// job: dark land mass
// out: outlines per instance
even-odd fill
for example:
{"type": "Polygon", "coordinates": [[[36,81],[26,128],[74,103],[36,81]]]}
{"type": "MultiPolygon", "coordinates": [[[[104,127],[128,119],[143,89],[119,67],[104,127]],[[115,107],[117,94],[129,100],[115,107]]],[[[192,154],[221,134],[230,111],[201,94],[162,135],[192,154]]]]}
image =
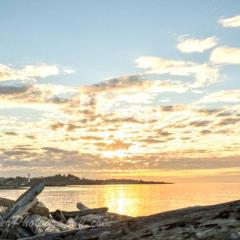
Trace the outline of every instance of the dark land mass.
{"type": "Polygon", "coordinates": [[[44,177],[39,177],[31,178],[30,182],[28,182],[28,178],[24,177],[22,177],[0,178],[0,189],[11,189],[28,187],[40,181],[44,181],[46,186],[59,186],[80,185],[101,185],[122,184],[171,184],[171,183],[160,181],[146,181],[140,180],[122,179],[118,179],[96,180],[83,178],[79,178],[75,176],[70,174],[66,175],[62,175],[58,174],[59,175],[44,177]]]}

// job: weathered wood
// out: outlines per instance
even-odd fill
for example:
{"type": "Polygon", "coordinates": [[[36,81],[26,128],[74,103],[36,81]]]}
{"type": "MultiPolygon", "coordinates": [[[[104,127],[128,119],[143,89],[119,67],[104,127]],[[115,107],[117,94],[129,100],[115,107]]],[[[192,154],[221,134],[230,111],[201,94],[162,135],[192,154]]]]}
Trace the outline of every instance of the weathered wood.
{"type": "Polygon", "coordinates": [[[79,224],[93,226],[98,226],[103,225],[109,222],[108,218],[107,217],[103,215],[102,215],[91,214],[87,215],[79,217],[77,216],[75,219],[75,221],[79,224]]]}
{"type": "Polygon", "coordinates": [[[72,239],[79,230],[78,229],[75,229],[66,231],[50,233],[36,235],[36,236],[29,237],[18,239],[21,240],[47,240],[51,239],[53,240],[68,239],[72,239]]]}
{"type": "Polygon", "coordinates": [[[77,207],[80,211],[78,215],[78,217],[83,216],[90,214],[102,214],[107,212],[108,210],[108,208],[90,208],[83,204],[84,203],[78,202],[76,205],[77,207]]]}
{"type": "Polygon", "coordinates": [[[150,240],[164,239],[165,240],[176,240],[174,239],[183,240],[240,240],[240,201],[235,201],[233,202],[203,207],[194,207],[171,211],[153,215],[146,217],[139,217],[128,220],[119,221],[109,226],[105,226],[83,231],[81,230],[77,232],[64,235],[57,234],[49,236],[36,236],[33,238],[26,238],[26,240],[61,239],[70,240],[131,240],[136,239],[141,240],[145,239],[150,240]]]}
{"type": "Polygon", "coordinates": [[[77,222],[73,219],[75,218],[69,218],[66,223],[68,225],[73,228],[77,228],[77,222]]]}
{"type": "Polygon", "coordinates": [[[36,198],[34,199],[30,202],[25,205],[24,205],[14,212],[9,219],[20,216],[24,216],[32,207],[38,203],[38,199],[36,198]]]}
{"type": "Polygon", "coordinates": [[[9,237],[10,239],[17,238],[25,236],[25,234],[23,235],[20,234],[26,232],[19,225],[22,220],[23,215],[36,204],[37,200],[36,201],[36,197],[44,188],[44,183],[39,183],[34,185],[18,198],[12,207],[11,207],[5,212],[1,218],[0,233],[1,231],[1,238],[9,237]]]}
{"type": "Polygon", "coordinates": [[[71,230],[74,228],[66,224],[53,220],[51,220],[51,223],[61,231],[71,230]]]}
{"type": "Polygon", "coordinates": [[[81,211],[89,209],[87,206],[80,202],[79,201],[76,205],[79,210],[81,211]]]}
{"type": "Polygon", "coordinates": [[[40,216],[41,215],[32,214],[27,217],[26,217],[22,223],[22,227],[23,226],[28,229],[29,229],[35,234],[47,233],[52,232],[58,232],[60,231],[48,218],[40,216]]]}
{"type": "Polygon", "coordinates": [[[77,216],[79,217],[84,216],[91,214],[103,214],[107,212],[108,210],[108,208],[104,207],[102,208],[98,208],[86,209],[78,212],[77,216]]]}
{"type": "Polygon", "coordinates": [[[18,198],[14,204],[7,212],[4,216],[4,220],[6,220],[10,218],[15,212],[20,211],[20,209],[25,207],[27,204],[32,202],[36,197],[36,196],[40,194],[44,188],[45,184],[42,182],[41,182],[34,185],[18,198]]]}
{"type": "MultiPolygon", "coordinates": [[[[62,213],[64,216],[64,217],[68,219],[69,218],[75,218],[79,213],[79,211],[62,211],[62,213]]],[[[51,215],[53,214],[52,212],[51,215]]]]}
{"type": "Polygon", "coordinates": [[[14,229],[13,228],[14,238],[17,239],[25,237],[29,237],[33,235],[26,229],[20,226],[19,226],[17,227],[14,229]]]}
{"type": "Polygon", "coordinates": [[[63,231],[69,230],[73,229],[69,226],[60,222],[50,219],[49,219],[46,217],[34,214],[30,214],[32,215],[27,216],[22,223],[22,226],[31,230],[34,234],[38,234],[45,233],[63,231]]]}
{"type": "Polygon", "coordinates": [[[29,236],[29,235],[25,229],[20,226],[19,226],[23,219],[23,217],[27,212],[30,209],[39,201],[35,198],[33,200],[15,211],[7,220],[3,221],[1,232],[1,238],[3,237],[7,237],[11,239],[17,239],[21,237],[24,237],[29,236]]]}
{"type": "MultiPolygon", "coordinates": [[[[29,211],[31,213],[40,215],[45,216],[49,216],[49,209],[45,207],[42,203],[38,202],[40,203],[38,203],[32,207],[29,211]]],[[[6,208],[10,208],[16,203],[14,202],[16,201],[5,198],[0,197],[0,207],[1,207],[5,208],[6,211],[6,208]]]]}
{"type": "Polygon", "coordinates": [[[0,206],[0,215],[1,215],[5,214],[3,213],[7,211],[8,207],[0,206]]]}
{"type": "MultiPolygon", "coordinates": [[[[232,239],[233,234],[240,233],[239,225],[240,226],[239,216],[240,210],[240,201],[232,202],[233,203],[214,205],[215,206],[189,208],[157,214],[147,217],[142,217],[120,222],[108,227],[102,227],[86,232],[79,232],[75,235],[74,239],[88,240],[92,239],[105,240],[111,240],[116,239],[120,240],[141,239],[165,239],[163,240],[177,239],[181,240],[185,239],[194,240],[200,239],[204,240],[223,239],[232,239]],[[219,236],[216,239],[215,236],[219,236]]],[[[240,239],[240,234],[238,238],[234,239],[240,239]]]]}
{"type": "MultiPolygon", "coordinates": [[[[94,208],[92,209],[88,209],[80,211],[61,211],[65,218],[74,218],[78,216],[84,216],[90,214],[102,214],[107,212],[108,210],[108,208],[94,208]]],[[[50,214],[52,215],[55,213],[53,212],[50,214]]]]}
{"type": "Polygon", "coordinates": [[[67,221],[66,218],[61,210],[57,210],[51,214],[53,218],[57,221],[59,221],[65,223],[67,221]]]}

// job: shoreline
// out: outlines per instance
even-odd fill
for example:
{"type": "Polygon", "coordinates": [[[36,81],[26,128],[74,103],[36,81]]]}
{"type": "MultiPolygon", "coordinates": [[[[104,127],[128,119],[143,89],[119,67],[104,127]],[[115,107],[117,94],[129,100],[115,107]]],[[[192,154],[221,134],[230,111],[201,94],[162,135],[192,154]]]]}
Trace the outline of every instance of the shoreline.
{"type": "MultiPolygon", "coordinates": [[[[46,185],[46,187],[51,187],[49,188],[56,187],[66,187],[83,186],[97,186],[114,185],[162,185],[177,184],[175,183],[171,183],[166,182],[162,183],[117,183],[95,184],[78,184],[60,185],[46,185]]],[[[30,187],[32,186],[23,186],[19,187],[9,186],[11,187],[5,186],[0,186],[0,190],[19,190],[26,189],[30,187]]]]}

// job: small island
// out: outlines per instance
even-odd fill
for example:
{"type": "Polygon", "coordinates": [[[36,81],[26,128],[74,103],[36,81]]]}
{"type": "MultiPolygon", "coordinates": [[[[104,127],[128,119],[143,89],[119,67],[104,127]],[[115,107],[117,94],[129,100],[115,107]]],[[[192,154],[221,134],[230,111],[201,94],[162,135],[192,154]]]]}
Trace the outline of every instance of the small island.
{"type": "Polygon", "coordinates": [[[69,174],[64,175],[58,174],[57,175],[44,177],[35,177],[30,179],[30,177],[19,177],[21,176],[5,178],[0,178],[0,189],[14,189],[28,187],[40,181],[46,182],[45,183],[45,185],[50,187],[51,186],[59,186],[80,185],[97,185],[130,184],[172,184],[172,183],[160,181],[145,181],[141,180],[123,179],[101,179],[103,180],[95,179],[79,178],[79,177],[69,174]]]}

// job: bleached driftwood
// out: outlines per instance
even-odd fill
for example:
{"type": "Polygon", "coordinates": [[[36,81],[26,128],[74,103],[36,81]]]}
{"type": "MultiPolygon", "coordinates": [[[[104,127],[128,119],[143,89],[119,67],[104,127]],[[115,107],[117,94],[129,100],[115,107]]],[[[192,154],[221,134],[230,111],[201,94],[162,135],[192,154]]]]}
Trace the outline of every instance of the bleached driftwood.
{"type": "Polygon", "coordinates": [[[22,223],[22,227],[23,226],[28,229],[29,229],[35,234],[47,233],[54,232],[64,231],[68,230],[72,230],[73,229],[69,226],[60,222],[50,219],[49,218],[34,214],[30,214],[32,215],[27,216],[22,223]]]}
{"type": "MultiPolygon", "coordinates": [[[[88,209],[80,211],[61,211],[61,212],[67,220],[69,218],[74,218],[78,216],[84,216],[90,214],[102,214],[107,212],[108,210],[108,208],[95,208],[91,209],[88,209]]],[[[56,211],[54,212],[52,212],[51,215],[55,216],[56,211]]]]}
{"type": "Polygon", "coordinates": [[[108,210],[108,208],[104,207],[103,208],[99,208],[87,209],[79,212],[78,214],[79,218],[81,216],[83,216],[91,214],[102,214],[107,212],[108,210]]]}
{"type": "MultiPolygon", "coordinates": [[[[44,206],[40,201],[39,203],[38,203],[32,207],[29,211],[31,213],[40,215],[45,216],[49,216],[49,209],[44,206]]],[[[6,211],[6,208],[11,208],[16,203],[14,202],[16,201],[5,198],[0,197],[0,207],[1,207],[5,208],[6,211]]]]}
{"type": "Polygon", "coordinates": [[[22,223],[22,227],[23,226],[26,228],[28,228],[35,234],[47,233],[52,232],[59,232],[60,230],[53,224],[52,223],[49,219],[45,217],[41,217],[40,215],[32,214],[28,216],[27,216],[22,223]]]}
{"type": "Polygon", "coordinates": [[[20,226],[19,226],[22,221],[22,217],[28,212],[28,210],[32,208],[36,203],[37,202],[36,197],[44,188],[44,183],[42,182],[34,185],[18,198],[11,208],[9,208],[1,217],[1,222],[0,227],[1,237],[2,239],[8,237],[11,239],[22,237],[26,236],[27,235],[25,229],[24,229],[20,226]]]}
{"type": "Polygon", "coordinates": [[[90,214],[102,214],[107,212],[108,210],[109,209],[105,207],[101,208],[90,208],[83,204],[84,203],[78,202],[76,205],[77,207],[80,211],[78,215],[79,216],[84,216],[90,214]]]}
{"type": "Polygon", "coordinates": [[[77,216],[75,219],[75,221],[79,224],[93,226],[98,226],[105,225],[109,224],[110,221],[105,215],[101,214],[103,215],[97,214],[89,214],[87,215],[81,216],[77,216]]]}
{"type": "Polygon", "coordinates": [[[6,220],[10,218],[13,214],[17,212],[21,212],[21,209],[25,208],[26,211],[30,209],[26,209],[26,207],[29,203],[33,202],[36,197],[43,191],[45,185],[44,182],[40,182],[36,184],[35,184],[17,199],[12,207],[4,214],[3,219],[6,220]]]}
{"type": "Polygon", "coordinates": [[[131,240],[135,239],[142,240],[155,240],[159,239],[170,240],[238,240],[240,239],[240,200],[232,202],[203,207],[194,207],[171,211],[153,215],[146,217],[139,217],[128,220],[117,222],[110,226],[100,227],[84,231],[82,230],[76,231],[54,233],[27,238],[24,240],[49,240],[47,239],[56,240],[96,240],[131,240]]]}
{"type": "Polygon", "coordinates": [[[61,231],[71,230],[74,228],[66,224],[53,220],[51,220],[51,223],[61,231]]]}

